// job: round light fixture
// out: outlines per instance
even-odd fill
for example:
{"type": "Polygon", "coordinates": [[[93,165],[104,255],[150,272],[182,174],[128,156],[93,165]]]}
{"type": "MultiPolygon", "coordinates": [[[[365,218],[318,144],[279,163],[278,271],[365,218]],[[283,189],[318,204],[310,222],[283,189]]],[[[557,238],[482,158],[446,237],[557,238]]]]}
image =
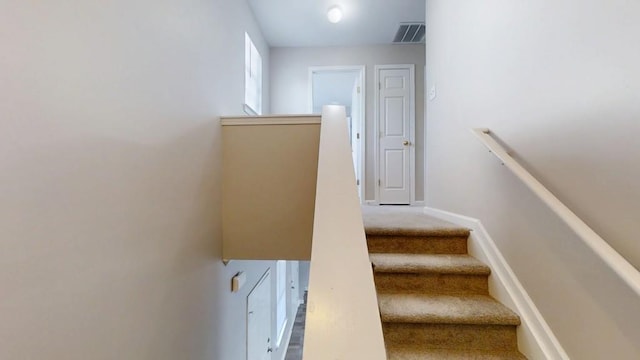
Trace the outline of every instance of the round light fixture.
{"type": "Polygon", "coordinates": [[[328,20],[332,23],[337,23],[342,19],[343,15],[342,9],[337,5],[334,5],[328,9],[327,16],[328,20]]]}

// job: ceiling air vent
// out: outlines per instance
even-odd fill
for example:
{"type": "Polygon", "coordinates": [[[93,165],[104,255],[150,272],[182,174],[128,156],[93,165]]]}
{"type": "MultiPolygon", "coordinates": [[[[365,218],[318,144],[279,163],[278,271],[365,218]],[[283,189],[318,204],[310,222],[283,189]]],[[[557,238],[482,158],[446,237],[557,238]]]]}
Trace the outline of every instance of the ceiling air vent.
{"type": "Polygon", "coordinates": [[[425,25],[422,23],[401,23],[397,32],[394,38],[393,43],[404,44],[419,43],[423,43],[425,38],[425,25]]]}

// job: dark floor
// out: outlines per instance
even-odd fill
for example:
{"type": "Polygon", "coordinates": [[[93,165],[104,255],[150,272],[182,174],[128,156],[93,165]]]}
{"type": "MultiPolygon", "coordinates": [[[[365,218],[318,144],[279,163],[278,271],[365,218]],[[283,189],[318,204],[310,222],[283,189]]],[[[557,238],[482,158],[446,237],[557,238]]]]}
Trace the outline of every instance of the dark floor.
{"type": "Polygon", "coordinates": [[[299,306],[294,323],[291,337],[288,348],[286,353],[285,360],[302,360],[303,351],[304,335],[305,324],[306,306],[306,293],[305,295],[305,302],[299,306]]]}

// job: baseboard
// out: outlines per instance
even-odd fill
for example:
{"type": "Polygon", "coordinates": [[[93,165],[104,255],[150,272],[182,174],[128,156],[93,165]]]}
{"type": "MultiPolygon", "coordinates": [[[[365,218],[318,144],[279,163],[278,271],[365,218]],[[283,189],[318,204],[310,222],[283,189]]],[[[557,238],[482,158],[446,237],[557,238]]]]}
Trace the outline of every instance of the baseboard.
{"type": "MultiPolygon", "coordinates": [[[[278,360],[285,360],[286,355],[289,345],[293,331],[295,321],[296,320],[290,322],[288,321],[285,327],[283,337],[281,341],[280,345],[277,349],[281,356],[282,357],[278,360]]],[[[294,314],[294,318],[295,320],[295,315],[294,314]]]]}
{"type": "Polygon", "coordinates": [[[523,324],[518,328],[518,339],[520,351],[529,359],[554,359],[569,360],[568,356],[518,279],[502,255],[495,243],[482,224],[480,220],[433,208],[425,207],[424,212],[429,215],[466,227],[472,230],[469,240],[469,254],[485,262],[492,268],[492,274],[489,279],[490,292],[497,300],[510,307],[520,315],[523,324]]]}
{"type": "MultiPolygon", "coordinates": [[[[424,207],[425,205],[425,201],[421,200],[417,200],[411,202],[410,206],[419,207],[424,207]]],[[[380,205],[378,201],[374,200],[365,200],[363,204],[366,205],[375,206],[380,205]]]]}

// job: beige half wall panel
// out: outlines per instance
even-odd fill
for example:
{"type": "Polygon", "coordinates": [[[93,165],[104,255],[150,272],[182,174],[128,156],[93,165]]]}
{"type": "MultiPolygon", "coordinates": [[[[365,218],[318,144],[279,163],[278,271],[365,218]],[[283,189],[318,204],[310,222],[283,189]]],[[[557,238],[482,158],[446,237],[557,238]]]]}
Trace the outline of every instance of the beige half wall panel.
{"type": "Polygon", "coordinates": [[[222,218],[223,222],[223,259],[228,260],[309,260],[311,255],[311,242],[313,228],[320,128],[320,116],[298,116],[228,117],[222,118],[223,172],[222,218]]]}

